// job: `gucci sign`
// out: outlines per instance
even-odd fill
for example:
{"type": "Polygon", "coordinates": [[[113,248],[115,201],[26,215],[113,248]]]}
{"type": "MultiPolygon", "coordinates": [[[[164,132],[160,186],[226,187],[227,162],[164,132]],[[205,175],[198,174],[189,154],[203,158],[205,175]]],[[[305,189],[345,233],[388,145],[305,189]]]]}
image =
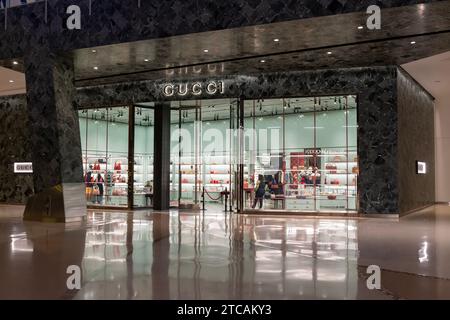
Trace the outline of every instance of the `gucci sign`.
{"type": "Polygon", "coordinates": [[[189,83],[171,84],[165,84],[163,87],[163,93],[165,97],[181,96],[179,97],[190,95],[199,96],[205,93],[209,95],[224,94],[225,92],[225,86],[223,81],[211,81],[206,83],[198,82],[189,83]]]}

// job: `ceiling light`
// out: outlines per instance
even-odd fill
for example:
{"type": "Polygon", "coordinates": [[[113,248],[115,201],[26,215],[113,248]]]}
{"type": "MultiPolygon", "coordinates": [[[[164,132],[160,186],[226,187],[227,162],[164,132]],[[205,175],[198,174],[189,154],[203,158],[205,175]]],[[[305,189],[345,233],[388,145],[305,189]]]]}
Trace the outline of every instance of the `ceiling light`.
{"type": "Polygon", "coordinates": [[[277,42],[281,41],[279,40],[281,39],[276,38],[272,41],[277,42]]]}
{"type": "Polygon", "coordinates": [[[265,63],[267,61],[263,59],[264,60],[260,60],[260,63],[265,63]]]}
{"type": "Polygon", "coordinates": [[[17,61],[13,61],[13,65],[18,65],[19,63],[17,61]]]}
{"type": "Polygon", "coordinates": [[[92,53],[96,53],[98,51],[94,49],[93,48],[92,53]]]}
{"type": "Polygon", "coordinates": [[[100,69],[96,66],[92,68],[95,70],[96,70],[100,69]]]}
{"type": "Polygon", "coordinates": [[[149,59],[144,59],[145,62],[149,62],[149,59]]]}
{"type": "Polygon", "coordinates": [[[328,51],[327,54],[330,55],[333,53],[330,51],[328,51]]]}
{"type": "Polygon", "coordinates": [[[9,80],[9,83],[14,83],[14,80],[9,80]]]}
{"type": "Polygon", "coordinates": [[[362,26],[358,26],[358,29],[361,30],[365,27],[362,26]]]}
{"type": "Polygon", "coordinates": [[[202,50],[205,52],[203,53],[208,53],[210,51],[207,49],[202,50]]]}
{"type": "Polygon", "coordinates": [[[416,45],[416,41],[411,41],[410,44],[414,45],[415,43],[416,45]]]}

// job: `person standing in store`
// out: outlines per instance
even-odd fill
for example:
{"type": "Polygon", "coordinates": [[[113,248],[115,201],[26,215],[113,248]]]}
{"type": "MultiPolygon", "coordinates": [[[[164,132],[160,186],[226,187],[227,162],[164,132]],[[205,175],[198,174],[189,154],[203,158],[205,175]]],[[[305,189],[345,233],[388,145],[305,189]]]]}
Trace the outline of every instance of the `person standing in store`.
{"type": "Polygon", "coordinates": [[[92,175],[93,166],[91,164],[89,167],[89,171],[86,173],[85,178],[86,193],[87,201],[91,201],[91,198],[93,194],[93,190],[92,175]]]}
{"type": "Polygon", "coordinates": [[[99,173],[98,173],[96,181],[96,184],[98,188],[97,202],[98,204],[102,204],[103,200],[104,192],[104,180],[101,174],[99,173]]]}
{"type": "Polygon", "coordinates": [[[255,187],[255,197],[254,202],[252,207],[254,210],[256,206],[259,201],[259,209],[262,209],[263,205],[263,202],[266,190],[266,184],[264,180],[264,176],[259,174],[257,183],[255,187]]]}

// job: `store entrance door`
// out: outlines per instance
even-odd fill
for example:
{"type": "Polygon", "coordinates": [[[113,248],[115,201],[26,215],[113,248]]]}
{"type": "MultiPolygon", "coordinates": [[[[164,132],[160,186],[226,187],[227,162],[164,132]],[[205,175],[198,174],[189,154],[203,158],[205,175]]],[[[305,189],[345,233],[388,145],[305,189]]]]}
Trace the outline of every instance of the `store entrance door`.
{"type": "Polygon", "coordinates": [[[235,208],[235,202],[237,186],[234,178],[238,171],[236,164],[236,121],[237,101],[229,99],[217,99],[213,100],[180,101],[172,103],[171,150],[171,205],[188,209],[206,209],[211,212],[224,211],[229,211],[235,208]]]}

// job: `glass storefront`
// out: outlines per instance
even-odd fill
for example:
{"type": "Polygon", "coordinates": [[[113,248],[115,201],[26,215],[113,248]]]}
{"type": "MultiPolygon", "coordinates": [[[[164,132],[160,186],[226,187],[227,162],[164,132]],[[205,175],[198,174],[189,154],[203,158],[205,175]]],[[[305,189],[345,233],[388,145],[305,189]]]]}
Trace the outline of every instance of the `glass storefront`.
{"type": "MultiPolygon", "coordinates": [[[[314,212],[358,211],[357,181],[359,172],[357,146],[357,105],[355,96],[330,96],[324,97],[290,98],[259,100],[218,99],[214,100],[173,101],[171,105],[170,205],[174,207],[187,208],[200,208],[204,197],[206,206],[220,205],[223,209],[224,192],[228,193],[231,207],[236,210],[254,210],[314,212]]],[[[79,111],[82,140],[87,202],[91,205],[130,207],[151,207],[153,199],[154,103],[146,103],[133,106],[79,111]]]]}

